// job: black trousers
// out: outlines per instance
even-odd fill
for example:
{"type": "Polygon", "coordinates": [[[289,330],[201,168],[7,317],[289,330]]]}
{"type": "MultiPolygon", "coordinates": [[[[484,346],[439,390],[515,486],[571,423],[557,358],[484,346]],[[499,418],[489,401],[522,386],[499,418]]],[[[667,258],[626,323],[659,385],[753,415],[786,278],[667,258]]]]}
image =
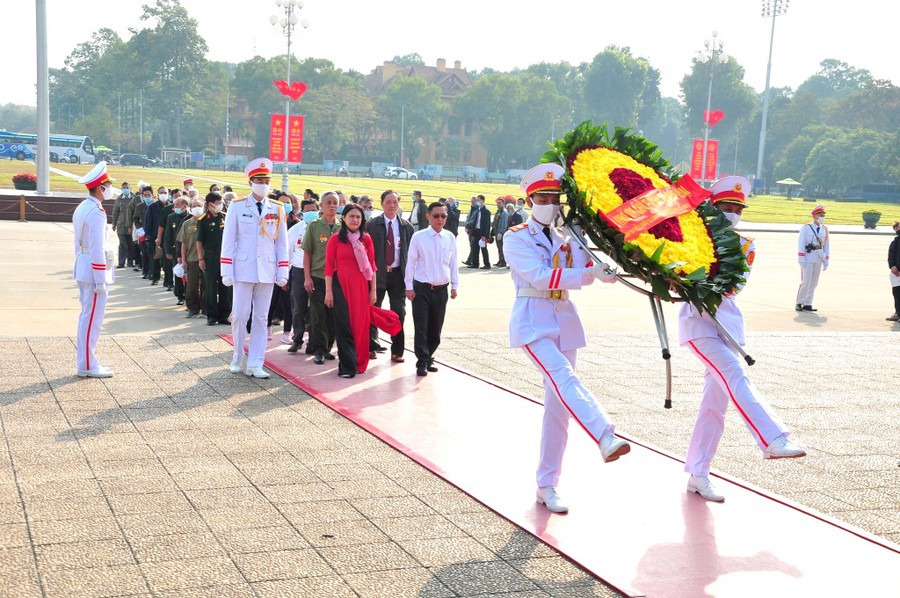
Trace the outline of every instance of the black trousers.
{"type": "Polygon", "coordinates": [[[895,313],[900,315],[900,286],[893,286],[892,289],[895,307],[895,313]]]}
{"type": "Polygon", "coordinates": [[[163,256],[160,261],[161,261],[163,272],[163,286],[168,287],[174,285],[173,275],[174,259],[167,258],[164,251],[163,256]]]}
{"type": "Polygon", "coordinates": [[[133,242],[130,234],[119,232],[117,232],[118,240],[118,267],[124,267],[126,263],[126,258],[130,265],[133,264],[132,246],[133,242]]]}
{"type": "Polygon", "coordinates": [[[334,320],[332,314],[332,309],[325,306],[325,279],[313,276],[314,288],[313,293],[309,294],[310,329],[308,345],[314,352],[330,352],[335,340],[334,320]]]}
{"type": "Polygon", "coordinates": [[[357,373],[357,357],[355,341],[350,323],[349,306],[340,286],[337,275],[334,275],[332,287],[334,302],[334,307],[330,310],[332,315],[335,339],[338,352],[338,374],[348,374],[354,377],[357,373]]]}
{"type": "Polygon", "coordinates": [[[437,287],[414,280],[413,287],[415,297],[412,302],[412,311],[414,326],[414,349],[417,360],[417,369],[427,367],[433,360],[434,354],[440,343],[440,337],[444,320],[448,298],[448,284],[437,287]]]}
{"type": "Polygon", "coordinates": [[[497,264],[497,265],[505,266],[505,258],[503,250],[503,234],[498,234],[495,239],[496,247],[497,245],[498,254],[499,258],[497,264]]]}
{"type": "Polygon", "coordinates": [[[307,327],[309,316],[309,295],[304,286],[305,273],[303,268],[291,267],[290,272],[290,291],[291,305],[293,340],[302,342],[303,335],[307,327]]]}
{"type": "Polygon", "coordinates": [[[290,332],[292,328],[291,297],[290,290],[290,277],[288,280],[288,291],[277,286],[274,286],[268,314],[267,324],[271,327],[273,319],[282,319],[283,332],[290,332]]]}
{"type": "Polygon", "coordinates": [[[130,250],[128,256],[128,258],[132,265],[137,268],[142,269],[142,244],[133,240],[129,246],[130,250]]]}
{"type": "Polygon", "coordinates": [[[223,323],[227,322],[232,310],[232,288],[224,285],[222,281],[219,257],[205,254],[204,261],[206,268],[203,275],[205,293],[206,313],[207,319],[223,323]]]}
{"type": "MultiPolygon", "coordinates": [[[[402,328],[405,318],[406,311],[405,309],[406,301],[404,275],[402,270],[398,269],[386,273],[386,288],[377,288],[375,305],[381,308],[385,296],[389,297],[389,309],[398,315],[401,323],[401,331],[396,335],[391,337],[391,355],[403,356],[405,341],[405,334],[402,328]]],[[[378,346],[378,330],[373,324],[370,328],[370,350],[378,346]]]]}
{"type": "Polygon", "coordinates": [[[142,274],[145,278],[150,278],[151,274],[151,270],[155,248],[155,243],[147,240],[140,243],[140,259],[142,274]]]}
{"type": "Polygon", "coordinates": [[[470,252],[468,260],[468,265],[479,266],[479,248],[482,258],[482,260],[485,266],[490,266],[490,264],[487,246],[480,248],[479,245],[479,241],[483,238],[476,236],[469,236],[470,252]]]}

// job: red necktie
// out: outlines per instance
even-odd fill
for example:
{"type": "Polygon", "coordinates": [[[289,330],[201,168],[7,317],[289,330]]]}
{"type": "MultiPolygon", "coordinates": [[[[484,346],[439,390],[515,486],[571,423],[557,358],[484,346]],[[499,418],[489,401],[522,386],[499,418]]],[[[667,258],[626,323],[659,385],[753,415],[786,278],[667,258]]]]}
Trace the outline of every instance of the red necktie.
{"type": "Polygon", "coordinates": [[[385,266],[388,267],[392,265],[395,257],[395,247],[393,229],[392,221],[388,220],[388,227],[387,238],[385,248],[385,266]]]}

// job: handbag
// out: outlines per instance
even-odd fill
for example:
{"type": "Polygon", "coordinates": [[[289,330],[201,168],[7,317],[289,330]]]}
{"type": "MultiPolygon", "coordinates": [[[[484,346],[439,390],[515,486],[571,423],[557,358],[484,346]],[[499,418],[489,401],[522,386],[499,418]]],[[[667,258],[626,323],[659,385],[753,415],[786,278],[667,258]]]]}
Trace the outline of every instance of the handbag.
{"type": "Polygon", "coordinates": [[[163,251],[161,246],[157,245],[154,254],[153,259],[161,259],[163,256],[163,251]]]}

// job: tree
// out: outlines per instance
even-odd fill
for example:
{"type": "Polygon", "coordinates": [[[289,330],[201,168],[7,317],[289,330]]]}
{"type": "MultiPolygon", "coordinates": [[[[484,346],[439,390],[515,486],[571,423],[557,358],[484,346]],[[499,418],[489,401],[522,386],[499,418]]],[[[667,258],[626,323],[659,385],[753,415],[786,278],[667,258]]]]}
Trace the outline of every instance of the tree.
{"type": "Polygon", "coordinates": [[[869,71],[862,69],[858,69],[835,59],[825,59],[820,64],[821,68],[816,74],[805,81],[798,87],[798,91],[808,91],[823,99],[839,99],[862,89],[872,83],[873,79],[869,71]]]}
{"type": "Polygon", "coordinates": [[[892,137],[874,130],[856,129],[837,136],[825,136],[812,148],[806,163],[806,172],[802,180],[808,188],[815,187],[827,192],[846,192],[848,188],[860,187],[864,184],[883,181],[886,165],[874,158],[884,156],[892,137]]]}
{"type": "Polygon", "coordinates": [[[423,66],[425,63],[421,56],[417,53],[412,53],[401,56],[397,55],[390,61],[401,66],[423,66]]]}
{"type": "Polygon", "coordinates": [[[834,117],[832,122],[842,122],[849,128],[868,128],[885,132],[892,132],[896,131],[900,122],[900,88],[885,80],[876,80],[865,85],[862,89],[836,101],[834,107],[834,117]]]}
{"type": "Polygon", "coordinates": [[[391,137],[399,140],[402,134],[408,163],[400,166],[412,165],[410,159],[418,154],[423,146],[425,137],[434,137],[441,129],[449,109],[443,101],[440,88],[420,77],[403,77],[396,80],[388,87],[385,94],[377,100],[376,109],[384,129],[391,132],[391,137]],[[401,123],[404,127],[401,133],[401,123]]]}
{"type": "Polygon", "coordinates": [[[723,64],[693,60],[691,72],[685,75],[681,83],[682,96],[684,104],[686,129],[694,136],[702,136],[705,128],[703,114],[706,109],[709,90],[710,76],[712,72],[712,98],[710,110],[723,110],[725,118],[715,126],[715,137],[722,139],[728,136],[733,136],[741,123],[748,120],[758,104],[757,96],[753,89],[744,83],[744,68],[732,57],[728,57],[727,61],[723,64]]]}
{"type": "Polygon", "coordinates": [[[606,122],[613,126],[619,126],[636,129],[641,129],[641,117],[649,121],[655,115],[660,97],[659,88],[659,73],[651,67],[646,59],[633,57],[628,47],[622,48],[610,45],[602,52],[597,54],[586,70],[584,77],[584,101],[588,113],[593,120],[606,122]]]}
{"type": "Polygon", "coordinates": [[[781,153],[779,159],[774,167],[774,180],[786,178],[793,178],[797,180],[802,180],[806,173],[806,166],[807,160],[814,147],[824,138],[838,138],[842,133],[841,129],[820,125],[814,125],[806,128],[790,141],[781,153]]]}
{"type": "Polygon", "coordinates": [[[333,83],[306,93],[298,104],[297,112],[306,114],[304,137],[304,147],[310,151],[317,161],[336,158],[344,147],[348,145],[361,135],[360,127],[364,127],[374,120],[374,112],[371,99],[360,90],[346,88],[333,83]]]}

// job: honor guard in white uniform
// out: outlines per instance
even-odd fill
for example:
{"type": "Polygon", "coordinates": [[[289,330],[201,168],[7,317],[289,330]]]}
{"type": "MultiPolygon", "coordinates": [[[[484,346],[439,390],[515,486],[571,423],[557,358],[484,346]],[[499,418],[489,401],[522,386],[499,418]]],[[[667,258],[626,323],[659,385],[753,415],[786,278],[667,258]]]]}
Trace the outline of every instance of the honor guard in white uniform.
{"type": "Polygon", "coordinates": [[[795,311],[817,311],[812,305],[815,290],[818,284],[820,273],[829,267],[830,248],[829,233],[824,223],[826,215],[825,206],[820,204],[811,211],[812,222],[806,224],[800,229],[798,241],[798,260],[801,271],[801,281],[798,291],[795,307],[795,311]]]}
{"type": "Polygon", "coordinates": [[[79,205],[73,214],[74,248],[75,258],[73,277],[79,288],[81,311],[78,324],[76,347],[77,376],[107,378],[113,375],[112,371],[100,365],[95,355],[95,351],[107,303],[108,285],[114,282],[113,248],[108,243],[107,215],[101,201],[113,199],[113,189],[105,161],[101,161],[78,181],[87,187],[89,194],[79,205]]]}
{"type": "MultiPolygon", "coordinates": [[[[685,471],[691,474],[687,490],[708,500],[720,502],[725,498],[717,492],[709,480],[710,466],[724,430],[725,415],[729,402],[734,404],[749,431],[767,459],[805,456],[806,450],[788,440],[789,431],[765,399],[746,377],[738,351],[729,344],[707,314],[699,312],[693,304],[686,302],[680,307],[679,320],[680,343],[694,353],[706,369],[703,396],[685,460],[685,471]]],[[[722,211],[734,227],[739,222],[746,203],[745,192],[752,187],[744,177],[729,176],[715,182],[710,188],[712,204],[722,211]]],[[[741,346],[745,343],[743,316],[734,298],[742,286],[724,298],[716,311],[716,318],[741,346]]],[[[755,256],[755,241],[741,234],[740,239],[748,268],[752,267],[755,256]]],[[[744,274],[745,282],[749,277],[749,271],[744,274]]]]}
{"type": "Polygon", "coordinates": [[[575,306],[569,299],[569,293],[598,279],[611,283],[617,279],[605,263],[593,264],[590,255],[574,245],[554,224],[560,210],[560,179],[565,171],[556,164],[542,164],[531,169],[522,179],[521,184],[532,210],[530,220],[507,230],[504,251],[516,292],[510,320],[510,346],[521,348],[542,375],[544,384],[544,412],[537,479],[537,500],[553,512],[567,512],[568,508],[556,491],[567,441],[569,418],[574,418],[599,446],[604,462],[613,461],[630,451],[630,444],[614,436],[614,426],[594,395],[582,384],[575,372],[577,349],[585,346],[585,334],[575,306]]]}
{"type": "Polygon", "coordinates": [[[289,265],[286,217],[282,204],[268,198],[272,162],[258,157],[247,165],[245,172],[250,182],[252,192],[245,199],[233,201],[227,212],[224,227],[220,262],[223,284],[234,287],[231,318],[234,352],[230,370],[233,374],[242,371],[247,322],[252,311],[252,321],[249,345],[244,372],[249,376],[268,378],[269,374],[263,368],[268,333],[267,318],[274,285],[285,286],[288,279],[289,265]]]}

